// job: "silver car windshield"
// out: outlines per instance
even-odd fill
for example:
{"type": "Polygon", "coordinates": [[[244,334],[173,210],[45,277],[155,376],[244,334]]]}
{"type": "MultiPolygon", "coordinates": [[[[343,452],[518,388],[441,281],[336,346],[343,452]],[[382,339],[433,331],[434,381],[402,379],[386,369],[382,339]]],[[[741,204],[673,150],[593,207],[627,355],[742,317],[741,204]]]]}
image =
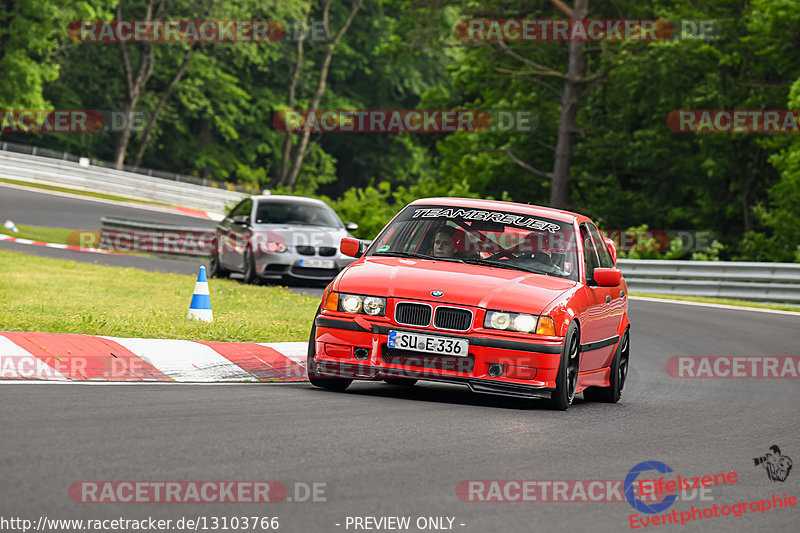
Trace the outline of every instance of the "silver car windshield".
{"type": "Polygon", "coordinates": [[[260,224],[271,224],[304,225],[323,227],[342,228],[342,224],[334,212],[323,206],[301,203],[268,201],[270,202],[260,202],[257,207],[255,223],[260,224]]]}
{"type": "Polygon", "coordinates": [[[574,227],[571,223],[517,213],[443,206],[420,206],[407,207],[378,237],[371,247],[368,256],[395,256],[469,263],[536,273],[577,280],[579,271],[574,227]]]}

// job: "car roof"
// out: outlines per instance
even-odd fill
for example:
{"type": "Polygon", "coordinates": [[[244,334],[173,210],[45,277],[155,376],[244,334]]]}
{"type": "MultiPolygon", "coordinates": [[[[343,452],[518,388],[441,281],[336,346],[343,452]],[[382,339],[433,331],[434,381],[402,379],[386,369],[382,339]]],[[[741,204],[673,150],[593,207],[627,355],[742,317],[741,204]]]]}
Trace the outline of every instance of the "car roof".
{"type": "Polygon", "coordinates": [[[533,216],[544,217],[564,222],[572,223],[576,220],[582,221],[589,220],[588,217],[575,213],[563,210],[534,205],[503,201],[468,198],[436,197],[434,198],[426,198],[413,201],[408,205],[421,205],[434,204],[452,207],[506,211],[533,216]]]}
{"type": "Polygon", "coordinates": [[[321,200],[313,198],[299,196],[285,195],[255,195],[250,198],[257,202],[286,201],[297,203],[321,205],[327,206],[327,204],[321,200]]]}

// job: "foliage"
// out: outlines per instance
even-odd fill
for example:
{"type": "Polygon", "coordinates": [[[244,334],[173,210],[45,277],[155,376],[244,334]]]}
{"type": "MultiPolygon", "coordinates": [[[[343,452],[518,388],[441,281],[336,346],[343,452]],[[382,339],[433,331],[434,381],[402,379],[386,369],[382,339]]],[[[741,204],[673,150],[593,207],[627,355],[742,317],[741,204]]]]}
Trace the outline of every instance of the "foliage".
{"type": "MultiPolygon", "coordinates": [[[[657,0],[647,3],[623,0],[611,3],[589,0],[590,18],[651,18],[713,20],[720,31],[715,39],[677,39],[661,42],[602,42],[586,44],[584,73],[597,79],[581,86],[572,160],[571,209],[592,216],[601,228],[646,227],[668,230],[707,230],[718,236],[719,246],[705,253],[716,259],[799,261],[800,238],[794,229],[800,221],[800,143],[796,134],[716,133],[675,133],[666,126],[667,114],[678,109],[776,109],[800,107],[800,12],[795,0],[657,0]]],[[[359,237],[370,238],[407,202],[420,197],[443,195],[492,197],[542,205],[548,203],[561,106],[562,73],[566,71],[569,42],[510,43],[465,43],[456,36],[455,25],[464,18],[563,18],[550,0],[514,3],[497,0],[447,0],[433,4],[403,0],[366,0],[333,57],[321,109],[423,109],[528,110],[539,118],[535,131],[506,131],[397,134],[313,133],[294,193],[326,198],[344,219],[360,223],[359,237]],[[531,74],[530,61],[550,72],[545,76],[531,74]]],[[[275,112],[288,107],[291,79],[299,56],[292,32],[287,40],[271,43],[205,43],[194,48],[186,71],[162,110],[144,155],[143,166],[249,185],[255,190],[274,187],[287,135],[271,125],[275,112]]],[[[117,4],[105,0],[17,0],[0,6],[0,108],[122,109],[126,91],[118,45],[70,42],[66,23],[81,18],[110,19],[117,4]]],[[[319,22],[323,12],[322,0],[233,0],[229,2],[167,2],[170,18],[282,19],[292,31],[294,21],[319,22]]],[[[83,135],[4,134],[2,138],[109,160],[114,152],[116,136],[103,132],[83,135]]],[[[155,69],[137,107],[151,113],[181,62],[185,44],[155,44],[155,69]]],[[[303,109],[312,98],[326,45],[307,34],[293,108],[303,109]]],[[[349,2],[332,3],[331,28],[340,28],[349,10],[349,2]]],[[[134,15],[144,9],[145,0],[125,0],[125,12],[134,15]]],[[[687,259],[693,256],[676,248],[660,256],[687,259]]],[[[141,131],[133,137],[127,154],[134,155],[141,142],[141,131]]]]}

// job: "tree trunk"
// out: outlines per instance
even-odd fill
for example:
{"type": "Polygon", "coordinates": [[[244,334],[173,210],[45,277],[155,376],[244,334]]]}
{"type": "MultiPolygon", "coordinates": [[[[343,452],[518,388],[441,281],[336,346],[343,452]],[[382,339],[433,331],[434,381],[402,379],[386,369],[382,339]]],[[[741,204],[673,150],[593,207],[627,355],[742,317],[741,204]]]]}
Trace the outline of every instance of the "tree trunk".
{"type": "MultiPolygon", "coordinates": [[[[114,164],[116,169],[122,169],[124,162],[128,145],[132,136],[132,114],[135,110],[140,97],[153,72],[153,47],[148,44],[144,43],[139,46],[140,52],[136,73],[134,74],[125,41],[120,41],[119,45],[124,71],[127,93],[127,100],[124,107],[125,116],[127,120],[123,130],[118,134],[114,157],[114,164]]],[[[144,20],[152,20],[154,0],[149,0],[144,20]]],[[[116,9],[116,20],[123,20],[122,13],[122,0],[120,0],[116,9]]]]}
{"type": "MultiPolygon", "coordinates": [[[[579,100],[578,91],[583,65],[584,45],[582,41],[575,40],[570,42],[567,76],[565,80],[562,96],[560,118],[553,171],[550,199],[550,207],[565,209],[569,203],[569,193],[571,177],[570,169],[573,149],[573,141],[572,134],[576,127],[576,120],[579,100]]],[[[588,0],[575,0],[572,10],[572,19],[580,19],[584,18],[588,8],[588,0]]]]}
{"type": "MultiPolygon", "coordinates": [[[[339,42],[348,29],[360,8],[363,4],[363,0],[355,0],[345,22],[331,41],[329,37],[329,45],[320,72],[317,89],[308,109],[309,112],[316,112],[324,94],[327,82],[327,77],[332,57],[339,42]]],[[[293,164],[285,183],[293,192],[307,150],[311,133],[310,129],[306,129],[302,132],[300,142],[295,151],[293,164]]],[[[327,0],[323,14],[325,35],[330,36],[329,23],[329,11],[332,0],[327,0]]]]}
{"type": "MultiPolygon", "coordinates": [[[[303,43],[305,38],[308,33],[306,27],[307,17],[303,22],[303,26],[304,34],[298,39],[297,48],[297,60],[289,90],[288,106],[289,110],[293,110],[295,105],[296,88],[302,68],[303,54],[303,43]]],[[[289,170],[289,166],[293,144],[293,133],[287,131],[284,141],[282,158],[278,176],[275,183],[281,184],[285,183],[289,170]]]]}
{"type": "Polygon", "coordinates": [[[166,102],[181,79],[187,68],[190,56],[194,48],[190,45],[185,52],[182,63],[175,75],[163,92],[160,99],[149,120],[143,136],[135,159],[133,165],[138,168],[148,145],[158,117],[166,102]]]}

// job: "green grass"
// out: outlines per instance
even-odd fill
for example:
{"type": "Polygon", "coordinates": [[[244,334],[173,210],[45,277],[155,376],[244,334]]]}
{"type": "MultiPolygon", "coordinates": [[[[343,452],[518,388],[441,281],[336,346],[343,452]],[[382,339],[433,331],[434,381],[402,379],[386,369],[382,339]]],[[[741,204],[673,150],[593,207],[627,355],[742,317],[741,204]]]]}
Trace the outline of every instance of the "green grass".
{"type": "Polygon", "coordinates": [[[249,286],[230,280],[211,279],[209,283],[214,322],[210,324],[185,318],[192,297],[196,276],[156,273],[31,256],[26,254],[0,250],[0,331],[30,331],[60,333],[73,333],[127,337],[253,342],[307,341],[319,298],[296,294],[283,287],[249,286]]]}
{"type": "Polygon", "coordinates": [[[138,203],[163,206],[170,206],[170,204],[146,200],[125,197],[70,188],[33,182],[15,180],[4,178],[0,178],[0,183],[6,183],[21,186],[74,194],[113,201],[134,202],[138,203]]]}
{"type": "Polygon", "coordinates": [[[800,307],[787,304],[776,304],[757,302],[742,300],[718,298],[660,294],[644,293],[630,293],[629,295],[635,297],[637,296],[642,297],[687,301],[705,303],[765,309],[770,309],[787,311],[800,312],[800,307]]]}
{"type": "Polygon", "coordinates": [[[57,228],[21,225],[17,225],[19,232],[14,232],[0,225],[0,233],[12,236],[13,237],[34,240],[43,242],[65,244],[69,241],[70,244],[78,244],[77,242],[73,243],[77,235],[73,230],[57,228]],[[73,234],[71,239],[69,234],[73,234]]]}

